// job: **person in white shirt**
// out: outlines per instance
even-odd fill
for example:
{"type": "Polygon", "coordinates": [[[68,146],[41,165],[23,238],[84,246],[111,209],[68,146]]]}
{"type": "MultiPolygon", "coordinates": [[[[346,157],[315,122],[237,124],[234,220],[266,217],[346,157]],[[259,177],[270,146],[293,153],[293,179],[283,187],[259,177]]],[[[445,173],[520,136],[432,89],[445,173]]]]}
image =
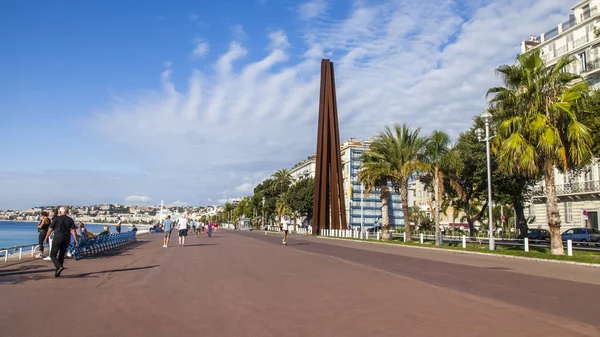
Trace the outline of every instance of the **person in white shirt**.
{"type": "Polygon", "coordinates": [[[281,225],[283,233],[283,242],[281,242],[285,245],[287,245],[287,239],[289,223],[290,223],[287,217],[288,216],[283,216],[281,221],[281,225]]]}
{"type": "Polygon", "coordinates": [[[180,218],[178,222],[179,242],[179,247],[183,247],[185,243],[185,237],[187,236],[188,226],[188,221],[185,217],[180,218]]]}

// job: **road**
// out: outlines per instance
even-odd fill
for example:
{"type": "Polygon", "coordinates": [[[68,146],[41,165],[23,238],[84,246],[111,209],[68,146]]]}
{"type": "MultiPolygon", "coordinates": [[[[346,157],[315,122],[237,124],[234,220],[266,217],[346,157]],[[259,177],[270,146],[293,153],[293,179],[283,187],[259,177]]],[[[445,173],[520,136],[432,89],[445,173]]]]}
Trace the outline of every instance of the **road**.
{"type": "Polygon", "coordinates": [[[256,232],[230,232],[221,230],[212,237],[188,237],[188,246],[163,248],[160,234],[142,235],[138,242],[125,248],[80,261],[67,260],[63,277],[55,280],[50,262],[40,260],[0,265],[0,297],[4,313],[0,316],[0,331],[2,336],[29,336],[59,333],[63,336],[358,336],[487,336],[600,336],[597,304],[600,300],[600,269],[585,267],[438,251],[309,237],[292,236],[284,248],[279,234],[256,232]]]}

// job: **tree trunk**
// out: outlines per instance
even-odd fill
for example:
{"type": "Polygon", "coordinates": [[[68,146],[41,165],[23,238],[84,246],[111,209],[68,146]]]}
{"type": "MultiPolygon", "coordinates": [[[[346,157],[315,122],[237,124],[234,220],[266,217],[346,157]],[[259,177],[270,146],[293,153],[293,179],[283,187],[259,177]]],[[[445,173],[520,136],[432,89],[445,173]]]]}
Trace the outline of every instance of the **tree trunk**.
{"type": "Polygon", "coordinates": [[[408,179],[402,179],[400,189],[401,194],[401,198],[404,220],[405,226],[406,242],[412,242],[412,232],[410,222],[410,214],[408,204],[408,179]]]}
{"type": "Polygon", "coordinates": [[[546,160],[543,167],[546,196],[547,219],[549,228],[551,235],[551,249],[552,255],[565,255],[564,248],[560,231],[561,223],[555,188],[555,182],[553,166],[551,160],[546,160]]]}
{"type": "Polygon", "coordinates": [[[474,224],[474,220],[469,217],[467,217],[468,226],[469,226],[470,237],[472,238],[476,236],[474,224]]]}
{"type": "Polygon", "coordinates": [[[435,229],[435,246],[441,246],[440,237],[441,233],[440,228],[440,215],[441,195],[439,186],[440,184],[438,171],[439,171],[438,165],[436,163],[434,174],[434,189],[435,205],[434,209],[435,229]]]}
{"type": "Polygon", "coordinates": [[[527,235],[528,231],[527,220],[524,214],[524,207],[522,203],[520,202],[514,202],[513,205],[514,208],[516,213],[516,220],[515,218],[516,229],[520,232],[517,234],[523,237],[527,235]]]}
{"type": "Polygon", "coordinates": [[[381,205],[382,219],[382,226],[381,224],[382,232],[382,240],[388,240],[389,236],[389,187],[386,185],[382,185],[380,189],[381,189],[381,193],[380,198],[382,206],[381,205]]]}

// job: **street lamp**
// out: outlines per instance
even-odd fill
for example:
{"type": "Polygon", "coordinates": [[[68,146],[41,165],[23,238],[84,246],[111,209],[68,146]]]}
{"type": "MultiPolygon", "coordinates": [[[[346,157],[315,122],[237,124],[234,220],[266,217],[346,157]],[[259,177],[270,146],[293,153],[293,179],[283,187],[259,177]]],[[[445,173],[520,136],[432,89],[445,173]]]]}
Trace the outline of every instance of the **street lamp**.
{"type": "Polygon", "coordinates": [[[263,195],[262,202],[262,224],[263,226],[267,225],[265,223],[265,208],[264,210],[265,202],[265,198],[263,195]]]}
{"type": "Polygon", "coordinates": [[[489,224],[489,249],[494,251],[495,247],[494,238],[493,218],[492,209],[493,205],[492,196],[492,188],[491,169],[490,146],[490,140],[496,136],[490,136],[490,123],[492,119],[492,114],[487,111],[481,114],[481,118],[485,124],[485,139],[484,136],[484,132],[481,128],[477,128],[475,132],[480,142],[485,141],[486,143],[487,170],[488,190],[488,206],[489,214],[488,218],[489,224]]]}

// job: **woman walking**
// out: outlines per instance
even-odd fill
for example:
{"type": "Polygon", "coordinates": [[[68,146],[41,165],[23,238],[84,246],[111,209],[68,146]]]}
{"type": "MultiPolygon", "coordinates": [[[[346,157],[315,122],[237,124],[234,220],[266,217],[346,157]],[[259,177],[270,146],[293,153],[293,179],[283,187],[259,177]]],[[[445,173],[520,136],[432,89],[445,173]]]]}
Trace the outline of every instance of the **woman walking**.
{"type": "Polygon", "coordinates": [[[37,258],[43,258],[45,257],[44,252],[44,246],[46,239],[46,237],[51,221],[48,216],[48,212],[44,211],[42,213],[42,218],[39,223],[37,227],[38,231],[38,240],[40,253],[37,256],[37,258]]]}

